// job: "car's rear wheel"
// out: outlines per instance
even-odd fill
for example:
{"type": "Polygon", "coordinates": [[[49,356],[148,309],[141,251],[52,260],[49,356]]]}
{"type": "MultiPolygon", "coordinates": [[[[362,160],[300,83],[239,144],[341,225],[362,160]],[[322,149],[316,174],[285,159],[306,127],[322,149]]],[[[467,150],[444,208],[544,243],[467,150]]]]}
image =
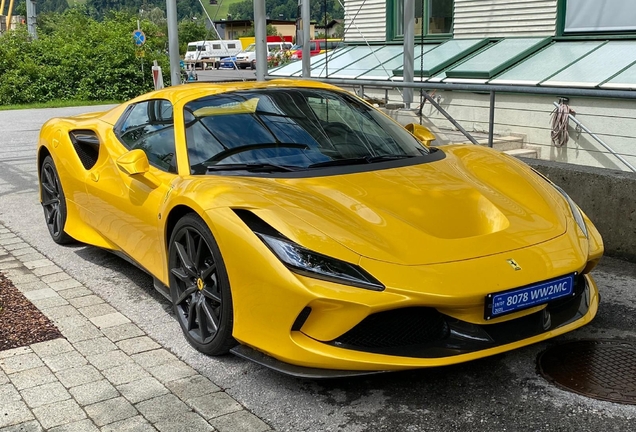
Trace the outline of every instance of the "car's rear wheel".
{"type": "Polygon", "coordinates": [[[59,177],[55,165],[51,156],[46,156],[42,164],[39,178],[42,204],[44,212],[46,224],[53,241],[59,244],[68,244],[74,242],[74,239],[65,232],[64,229],[67,217],[67,210],[65,197],[59,177]]]}
{"type": "Polygon", "coordinates": [[[185,216],[177,222],[170,239],[169,248],[170,291],[175,313],[188,342],[198,350],[209,355],[219,355],[227,353],[236,343],[232,336],[233,319],[232,298],[229,282],[220,251],[208,227],[198,216],[191,214],[185,216]]]}

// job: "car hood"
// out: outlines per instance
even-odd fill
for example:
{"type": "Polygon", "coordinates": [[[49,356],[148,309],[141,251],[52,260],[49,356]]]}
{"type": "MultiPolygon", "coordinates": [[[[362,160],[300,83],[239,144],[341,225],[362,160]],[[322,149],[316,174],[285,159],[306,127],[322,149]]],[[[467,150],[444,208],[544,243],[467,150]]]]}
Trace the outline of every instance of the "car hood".
{"type": "Polygon", "coordinates": [[[285,221],[284,212],[290,213],[359,255],[372,259],[407,265],[421,265],[463,260],[514,250],[547,241],[564,233],[567,225],[565,212],[547,183],[518,162],[511,160],[509,156],[475,146],[445,146],[445,159],[416,165],[350,174],[305,178],[250,179],[252,190],[273,203],[281,213],[279,220],[285,221]]]}

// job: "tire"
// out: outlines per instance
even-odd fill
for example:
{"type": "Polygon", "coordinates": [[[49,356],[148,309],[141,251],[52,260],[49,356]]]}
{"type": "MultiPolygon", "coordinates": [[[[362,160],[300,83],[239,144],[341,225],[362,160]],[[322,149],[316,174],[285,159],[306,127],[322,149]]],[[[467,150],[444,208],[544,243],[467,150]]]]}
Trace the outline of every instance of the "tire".
{"type": "Polygon", "coordinates": [[[73,243],[76,241],[63,230],[67,219],[67,207],[64,192],[55,165],[51,156],[46,156],[41,167],[39,179],[40,190],[45,219],[50,235],[54,242],[61,245],[73,243]]]}
{"type": "Polygon", "coordinates": [[[232,298],[229,281],[219,248],[206,224],[197,215],[189,214],[178,221],[171,235],[168,252],[169,283],[174,312],[188,342],[196,349],[205,354],[215,356],[225,354],[238,343],[232,338],[233,323],[233,313],[232,298]]]}

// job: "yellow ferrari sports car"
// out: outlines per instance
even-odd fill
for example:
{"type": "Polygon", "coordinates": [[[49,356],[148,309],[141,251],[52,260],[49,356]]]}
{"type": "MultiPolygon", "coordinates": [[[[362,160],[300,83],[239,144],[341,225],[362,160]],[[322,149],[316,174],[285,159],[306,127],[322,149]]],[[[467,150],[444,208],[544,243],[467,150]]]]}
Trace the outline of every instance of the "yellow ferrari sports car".
{"type": "Polygon", "coordinates": [[[587,324],[597,313],[599,294],[590,273],[604,253],[601,237],[592,223],[564,191],[515,158],[477,145],[429,146],[431,134],[419,125],[402,126],[362,100],[339,88],[315,82],[279,80],[254,83],[202,83],[173,87],[143,95],[106,112],[49,120],[41,130],[37,157],[44,217],[53,240],[61,244],[78,241],[110,250],[135,263],[153,276],[156,288],[169,298],[188,342],[203,353],[219,356],[229,351],[282,372],[304,377],[330,377],[454,364],[500,353],[551,338],[587,324]]]}

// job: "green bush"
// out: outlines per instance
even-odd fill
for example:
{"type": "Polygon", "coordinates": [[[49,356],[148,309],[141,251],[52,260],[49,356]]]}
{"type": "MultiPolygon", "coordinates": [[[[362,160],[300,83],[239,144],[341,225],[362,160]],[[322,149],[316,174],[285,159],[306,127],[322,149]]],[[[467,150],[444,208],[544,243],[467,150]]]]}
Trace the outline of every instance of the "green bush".
{"type": "Polygon", "coordinates": [[[126,100],[152,90],[151,66],[156,59],[164,71],[164,81],[169,83],[169,62],[166,53],[166,32],[151,21],[141,20],[141,27],[148,40],[140,49],[133,44],[132,34],[137,28],[137,17],[126,13],[112,13],[101,22],[90,17],[85,8],[72,8],[60,14],[40,15],[38,39],[32,40],[23,25],[0,36],[0,105],[45,102],[53,100],[126,100]]]}

